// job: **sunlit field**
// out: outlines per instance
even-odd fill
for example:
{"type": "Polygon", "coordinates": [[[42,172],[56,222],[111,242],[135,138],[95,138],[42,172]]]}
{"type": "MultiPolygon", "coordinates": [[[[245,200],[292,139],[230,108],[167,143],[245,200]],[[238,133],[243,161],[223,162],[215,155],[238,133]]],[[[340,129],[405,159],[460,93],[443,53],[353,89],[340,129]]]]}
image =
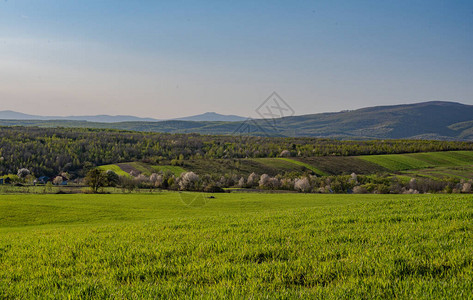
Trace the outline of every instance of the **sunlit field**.
{"type": "Polygon", "coordinates": [[[209,195],[201,194],[159,193],[150,195],[141,194],[117,195],[0,195],[0,299],[95,298],[272,298],[407,298],[472,298],[473,284],[473,197],[469,195],[342,195],[233,193],[209,195]]]}

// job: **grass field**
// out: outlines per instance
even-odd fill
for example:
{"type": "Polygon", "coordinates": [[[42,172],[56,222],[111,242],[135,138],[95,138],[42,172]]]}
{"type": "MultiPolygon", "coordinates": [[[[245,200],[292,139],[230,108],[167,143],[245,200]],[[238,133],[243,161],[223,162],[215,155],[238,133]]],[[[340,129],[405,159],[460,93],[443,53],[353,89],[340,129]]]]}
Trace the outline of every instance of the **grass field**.
{"type": "Polygon", "coordinates": [[[473,178],[473,166],[454,166],[450,167],[439,167],[423,169],[421,170],[403,171],[402,174],[408,175],[412,177],[425,177],[433,179],[450,178],[455,178],[460,179],[469,180],[473,178]]]}
{"type": "Polygon", "coordinates": [[[125,176],[130,177],[129,171],[135,171],[146,176],[150,176],[153,173],[164,172],[169,171],[173,173],[173,174],[177,176],[186,171],[181,167],[177,166],[165,165],[152,165],[144,163],[138,162],[131,162],[127,163],[123,163],[106,165],[99,166],[98,168],[106,171],[108,170],[112,170],[120,176],[125,176]]]}
{"type": "Polygon", "coordinates": [[[111,164],[107,165],[102,165],[97,168],[106,171],[111,170],[115,172],[116,174],[120,176],[130,177],[132,176],[128,173],[122,170],[118,165],[114,164],[111,164]]]}
{"type": "Polygon", "coordinates": [[[159,194],[100,195],[0,195],[0,299],[159,298],[408,298],[412,299],[453,298],[471,298],[473,287],[473,201],[470,195],[327,195],[303,194],[255,194],[245,193],[217,194],[214,199],[203,198],[202,205],[188,206],[179,193],[157,193],[159,194]]]}
{"type": "Polygon", "coordinates": [[[181,167],[177,166],[167,165],[152,165],[151,167],[154,171],[155,172],[170,172],[177,176],[178,176],[182,173],[187,171],[181,167]]]}
{"type": "Polygon", "coordinates": [[[385,173],[390,171],[378,165],[356,157],[330,156],[326,156],[324,157],[316,157],[294,158],[293,159],[310,165],[316,168],[322,172],[326,174],[333,175],[341,175],[343,174],[348,175],[352,173],[361,174],[366,174],[385,173]]]}
{"type": "Polygon", "coordinates": [[[437,167],[473,165],[473,151],[448,151],[444,152],[435,152],[419,153],[405,154],[383,155],[360,156],[361,159],[381,166],[391,171],[398,171],[430,168],[437,167]]]}
{"type": "Polygon", "coordinates": [[[323,176],[328,174],[324,172],[307,163],[301,161],[288,158],[280,158],[278,159],[282,160],[295,164],[299,166],[302,166],[312,171],[316,174],[320,176],[323,176]]]}

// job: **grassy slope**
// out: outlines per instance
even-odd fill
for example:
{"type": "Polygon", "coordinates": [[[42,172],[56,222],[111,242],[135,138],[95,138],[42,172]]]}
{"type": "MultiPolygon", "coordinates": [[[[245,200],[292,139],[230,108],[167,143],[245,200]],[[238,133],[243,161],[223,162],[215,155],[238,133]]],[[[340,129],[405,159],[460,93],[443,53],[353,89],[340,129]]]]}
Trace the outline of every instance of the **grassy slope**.
{"type": "Polygon", "coordinates": [[[104,165],[97,167],[100,169],[106,171],[110,170],[114,171],[117,175],[122,176],[130,177],[130,174],[122,170],[118,165],[114,164],[109,164],[111,165],[104,165]]]}
{"type": "Polygon", "coordinates": [[[325,173],[331,175],[352,174],[350,173],[363,174],[371,174],[387,172],[388,170],[376,164],[354,157],[330,156],[324,157],[317,157],[295,158],[294,159],[311,165],[315,167],[325,173]]]}
{"type": "Polygon", "coordinates": [[[182,173],[187,171],[181,167],[177,166],[167,165],[151,165],[150,167],[152,168],[154,172],[166,172],[168,171],[172,173],[177,176],[178,176],[182,173]]]}
{"type": "Polygon", "coordinates": [[[360,156],[359,158],[369,162],[377,164],[391,171],[413,170],[446,166],[452,166],[473,165],[473,151],[448,151],[446,152],[438,152],[420,153],[406,154],[384,155],[360,156]]]}
{"type": "Polygon", "coordinates": [[[198,174],[203,174],[222,175],[232,173],[238,174],[243,176],[247,176],[253,172],[254,172],[260,175],[265,173],[271,176],[288,172],[296,172],[303,173],[308,170],[305,166],[302,166],[289,161],[285,161],[278,158],[252,158],[248,159],[228,159],[190,160],[184,161],[184,168],[187,170],[192,171],[198,174]]]}
{"type": "Polygon", "coordinates": [[[433,179],[444,178],[456,178],[460,179],[469,180],[473,178],[473,166],[455,166],[453,167],[442,167],[430,168],[421,170],[417,170],[403,171],[402,174],[410,175],[412,177],[425,177],[433,179]]]}
{"type": "Polygon", "coordinates": [[[165,165],[152,165],[144,163],[138,162],[132,162],[128,163],[123,163],[107,165],[100,166],[97,168],[104,170],[112,170],[116,173],[121,176],[130,176],[129,172],[124,170],[134,170],[144,175],[148,176],[154,173],[170,171],[171,172],[178,176],[186,170],[181,167],[177,166],[165,165]]]}
{"type": "Polygon", "coordinates": [[[280,158],[278,159],[282,160],[298,165],[298,166],[302,166],[310,170],[311,170],[318,175],[327,175],[327,173],[322,171],[318,169],[312,165],[304,162],[302,161],[286,158],[280,158]]]}
{"type": "Polygon", "coordinates": [[[473,203],[468,195],[317,195],[219,194],[204,207],[189,207],[183,204],[178,193],[163,193],[156,195],[50,195],[46,196],[16,195],[0,196],[0,298],[190,298],[203,297],[224,298],[233,297],[307,298],[469,298],[473,289],[473,246],[471,239],[473,203]]]}

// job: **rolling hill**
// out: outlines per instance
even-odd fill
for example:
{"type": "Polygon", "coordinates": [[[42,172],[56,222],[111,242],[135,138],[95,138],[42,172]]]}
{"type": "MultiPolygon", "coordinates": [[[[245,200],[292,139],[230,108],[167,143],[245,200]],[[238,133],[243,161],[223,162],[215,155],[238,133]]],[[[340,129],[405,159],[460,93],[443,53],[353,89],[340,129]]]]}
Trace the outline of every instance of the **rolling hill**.
{"type": "Polygon", "coordinates": [[[14,125],[46,127],[77,127],[104,128],[139,131],[177,133],[224,134],[267,136],[294,136],[321,137],[356,140],[365,139],[427,139],[450,140],[473,140],[473,105],[468,105],[452,102],[434,101],[414,104],[372,107],[349,111],[295,116],[269,120],[258,119],[233,122],[225,121],[201,121],[171,120],[155,122],[144,122],[140,121],[111,123],[68,120],[0,120],[0,126],[10,126],[14,125]]]}

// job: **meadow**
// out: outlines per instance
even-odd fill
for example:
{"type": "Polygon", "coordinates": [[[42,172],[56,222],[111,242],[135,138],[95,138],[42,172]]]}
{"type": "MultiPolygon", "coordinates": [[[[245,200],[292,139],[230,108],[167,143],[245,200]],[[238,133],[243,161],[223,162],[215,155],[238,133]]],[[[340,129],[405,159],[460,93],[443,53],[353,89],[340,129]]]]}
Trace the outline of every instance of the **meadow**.
{"type": "Polygon", "coordinates": [[[0,195],[0,299],[37,299],[180,298],[246,298],[263,299],[312,298],[409,298],[421,299],[444,298],[471,298],[473,287],[473,200],[471,195],[342,195],[235,193],[217,194],[211,199],[206,194],[163,192],[154,194],[74,195],[0,195]]]}

